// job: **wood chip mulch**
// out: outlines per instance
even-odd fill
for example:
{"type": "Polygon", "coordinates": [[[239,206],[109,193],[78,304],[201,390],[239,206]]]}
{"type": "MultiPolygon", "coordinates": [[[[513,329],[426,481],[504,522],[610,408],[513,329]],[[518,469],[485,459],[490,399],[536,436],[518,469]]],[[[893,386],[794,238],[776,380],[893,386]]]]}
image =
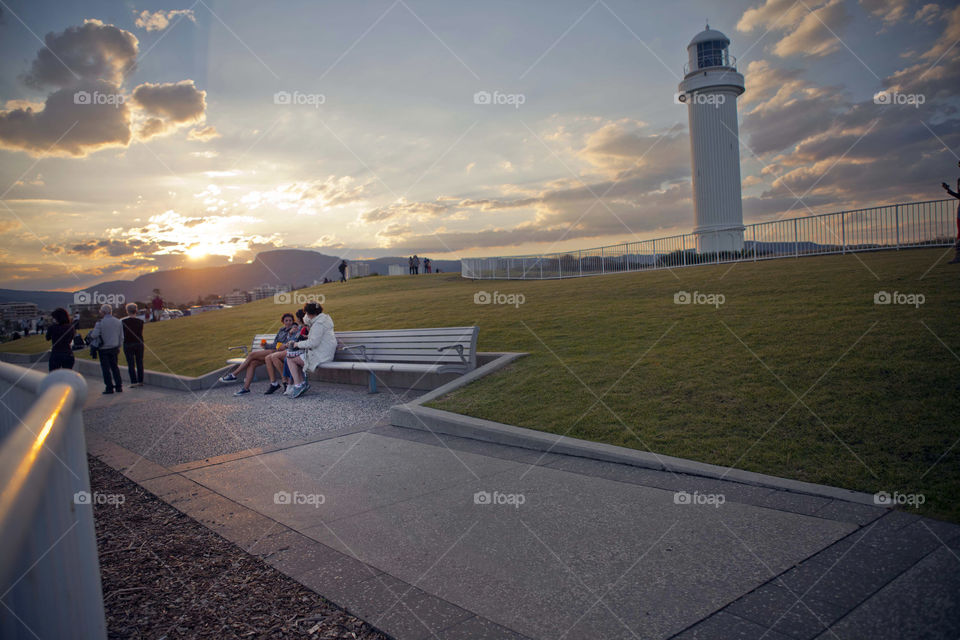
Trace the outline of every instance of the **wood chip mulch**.
{"type": "Polygon", "coordinates": [[[90,463],[91,492],[123,496],[123,504],[95,503],[94,510],[105,609],[109,638],[278,638],[387,640],[387,637],[178,511],[91,456],[90,463]]]}

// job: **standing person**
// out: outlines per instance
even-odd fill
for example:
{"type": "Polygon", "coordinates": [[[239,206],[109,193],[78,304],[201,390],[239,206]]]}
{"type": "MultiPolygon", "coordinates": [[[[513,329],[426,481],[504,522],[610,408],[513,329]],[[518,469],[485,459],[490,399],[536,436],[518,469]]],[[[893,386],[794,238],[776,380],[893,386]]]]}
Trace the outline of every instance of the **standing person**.
{"type": "MultiPolygon", "coordinates": [[[[957,215],[957,237],[955,243],[956,256],[948,264],[960,263],[960,202],[958,202],[957,215]]],[[[947,183],[942,183],[942,186],[951,196],[960,200],[960,177],[957,180],[957,191],[952,191],[947,183]]],[[[958,162],[958,167],[960,167],[960,162],[958,162]]]]}
{"type": "Polygon", "coordinates": [[[420,273],[419,272],[420,262],[420,258],[415,254],[413,257],[413,272],[415,275],[420,273]]]}
{"type": "Polygon", "coordinates": [[[75,358],[72,352],[72,346],[76,332],[76,328],[67,311],[62,308],[57,308],[51,313],[54,323],[47,328],[46,339],[52,342],[50,358],[48,364],[50,371],[62,368],[72,369],[75,363],[75,358]]]}
{"type": "Polygon", "coordinates": [[[151,321],[156,321],[160,320],[161,313],[163,309],[164,303],[160,295],[159,289],[154,289],[154,297],[151,303],[152,311],[152,316],[151,321]]]}
{"type": "Polygon", "coordinates": [[[346,278],[347,262],[343,259],[338,268],[340,275],[340,282],[346,282],[346,278]]]}
{"type": "Polygon", "coordinates": [[[409,274],[412,275],[414,274],[414,264],[413,260],[414,260],[413,256],[408,257],[409,270],[409,274]]]}
{"type": "Polygon", "coordinates": [[[426,274],[430,274],[431,272],[431,263],[429,258],[424,258],[423,261],[424,266],[424,270],[426,274]]]}
{"type": "Polygon", "coordinates": [[[309,387],[305,377],[319,365],[333,360],[337,346],[337,342],[334,332],[334,324],[330,316],[323,313],[322,305],[311,302],[304,306],[304,322],[309,328],[308,339],[294,342],[291,348],[302,351],[302,354],[287,359],[294,383],[291,397],[296,398],[303,394],[309,387]]]}
{"type": "Polygon", "coordinates": [[[96,324],[89,337],[93,339],[100,338],[98,353],[103,377],[106,389],[102,394],[122,393],[122,385],[120,372],[118,364],[118,357],[123,338],[123,326],[120,320],[112,315],[112,305],[105,304],[100,307],[101,318],[96,324]]]}
{"type": "Polygon", "coordinates": [[[123,334],[123,352],[127,363],[130,380],[130,387],[143,387],[144,371],[143,361],[144,353],[143,329],[144,323],[137,315],[138,308],[136,303],[128,303],[126,307],[127,317],[122,320],[123,334]]]}

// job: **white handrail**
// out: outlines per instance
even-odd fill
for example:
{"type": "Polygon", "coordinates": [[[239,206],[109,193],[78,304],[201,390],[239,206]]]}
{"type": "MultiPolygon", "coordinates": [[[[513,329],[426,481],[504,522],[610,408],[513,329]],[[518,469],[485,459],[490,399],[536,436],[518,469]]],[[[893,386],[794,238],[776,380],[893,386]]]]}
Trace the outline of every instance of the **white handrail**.
{"type": "Polygon", "coordinates": [[[91,500],[76,499],[78,495],[90,496],[90,490],[82,416],[88,386],[81,375],[69,370],[58,370],[47,375],[7,363],[0,363],[0,544],[0,598],[5,606],[0,613],[0,638],[106,638],[106,629],[91,500]]]}

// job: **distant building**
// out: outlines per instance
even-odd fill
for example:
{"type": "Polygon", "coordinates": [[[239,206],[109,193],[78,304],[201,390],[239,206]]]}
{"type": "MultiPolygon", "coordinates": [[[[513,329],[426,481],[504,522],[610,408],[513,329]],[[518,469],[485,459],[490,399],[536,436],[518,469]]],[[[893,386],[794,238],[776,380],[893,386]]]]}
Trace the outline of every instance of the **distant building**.
{"type": "Polygon", "coordinates": [[[9,302],[0,304],[0,321],[6,322],[8,321],[15,322],[35,319],[41,315],[37,305],[29,302],[9,302]]]}
{"type": "Polygon", "coordinates": [[[231,293],[223,296],[224,303],[229,306],[238,306],[251,301],[251,293],[242,291],[236,289],[231,293]]]}
{"type": "Polygon", "coordinates": [[[277,293],[286,292],[290,291],[290,285],[277,285],[263,284],[249,292],[250,295],[253,301],[271,298],[277,293]]]}
{"type": "Polygon", "coordinates": [[[409,273],[409,269],[401,265],[388,265],[388,275],[392,276],[396,276],[405,275],[409,273]]]}
{"type": "Polygon", "coordinates": [[[368,276],[371,274],[371,265],[367,262],[349,262],[347,273],[349,278],[356,278],[368,276]]]}

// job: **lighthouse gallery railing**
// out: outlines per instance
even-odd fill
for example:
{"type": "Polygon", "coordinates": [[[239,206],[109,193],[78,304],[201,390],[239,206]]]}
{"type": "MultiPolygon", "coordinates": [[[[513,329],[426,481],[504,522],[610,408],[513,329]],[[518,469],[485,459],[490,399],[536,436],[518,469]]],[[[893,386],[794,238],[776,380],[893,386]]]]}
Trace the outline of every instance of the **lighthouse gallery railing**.
{"type": "Polygon", "coordinates": [[[693,233],[566,252],[499,257],[461,258],[461,276],[471,279],[554,279],[724,263],[905,248],[951,246],[956,236],[956,200],[950,199],[889,205],[752,224],[745,227],[743,251],[698,253],[697,245],[698,234],[693,233]]]}

